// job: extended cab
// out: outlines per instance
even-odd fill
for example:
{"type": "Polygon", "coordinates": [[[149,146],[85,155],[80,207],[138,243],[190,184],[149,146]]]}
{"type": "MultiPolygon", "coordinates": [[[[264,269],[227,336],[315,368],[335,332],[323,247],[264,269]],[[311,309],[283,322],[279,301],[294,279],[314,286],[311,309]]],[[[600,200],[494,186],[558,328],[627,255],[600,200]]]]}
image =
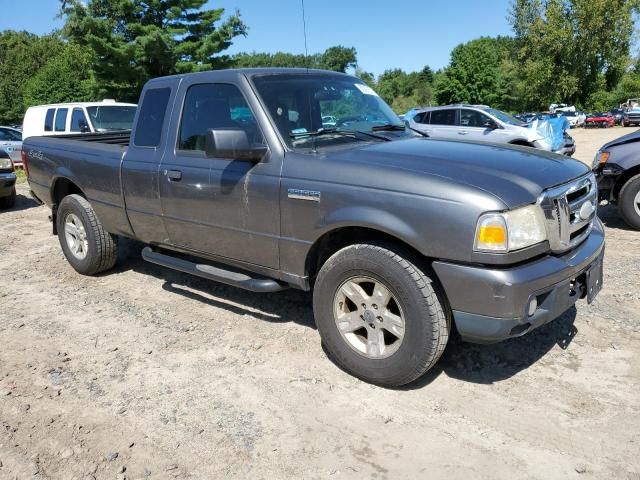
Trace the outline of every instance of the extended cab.
{"type": "Polygon", "coordinates": [[[118,237],[130,237],[146,243],[141,255],[150,262],[256,292],[274,292],[290,287],[313,291],[314,318],[327,351],[340,366],[364,380],[383,385],[403,385],[422,375],[439,359],[455,326],[465,340],[488,343],[523,334],[557,317],[583,297],[590,302],[602,286],[603,228],[596,214],[597,190],[594,175],[581,162],[525,147],[426,138],[406,127],[373,90],[357,78],[332,72],[297,69],[220,70],[151,80],[143,90],[131,135],[28,138],[23,145],[32,192],[51,207],[55,229],[68,262],[83,275],[109,270],[116,262],[118,237]],[[323,116],[335,119],[329,126],[323,116]]]}

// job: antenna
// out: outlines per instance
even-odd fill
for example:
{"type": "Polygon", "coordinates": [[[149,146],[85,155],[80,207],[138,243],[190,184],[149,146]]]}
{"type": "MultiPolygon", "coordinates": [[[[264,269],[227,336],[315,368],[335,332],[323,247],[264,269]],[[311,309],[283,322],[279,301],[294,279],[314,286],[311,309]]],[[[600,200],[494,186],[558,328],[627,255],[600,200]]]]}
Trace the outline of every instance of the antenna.
{"type": "Polygon", "coordinates": [[[304,0],[301,0],[302,12],[303,27],[304,41],[305,53],[305,57],[307,64],[307,69],[309,68],[308,61],[309,61],[307,45],[307,39],[306,24],[305,11],[305,7],[304,0]]]}

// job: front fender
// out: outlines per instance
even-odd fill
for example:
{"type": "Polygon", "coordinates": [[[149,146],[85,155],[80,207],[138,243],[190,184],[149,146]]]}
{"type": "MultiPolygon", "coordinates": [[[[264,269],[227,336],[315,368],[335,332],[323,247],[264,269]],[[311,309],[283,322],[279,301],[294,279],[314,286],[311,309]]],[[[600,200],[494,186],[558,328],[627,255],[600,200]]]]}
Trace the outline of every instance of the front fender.
{"type": "Polygon", "coordinates": [[[366,228],[378,231],[394,237],[408,244],[425,255],[429,255],[428,249],[424,249],[429,242],[424,240],[415,229],[405,221],[392,213],[378,208],[367,206],[345,206],[329,213],[330,214],[323,218],[319,229],[317,230],[319,234],[317,240],[326,234],[339,228],[352,227],[366,228]]]}

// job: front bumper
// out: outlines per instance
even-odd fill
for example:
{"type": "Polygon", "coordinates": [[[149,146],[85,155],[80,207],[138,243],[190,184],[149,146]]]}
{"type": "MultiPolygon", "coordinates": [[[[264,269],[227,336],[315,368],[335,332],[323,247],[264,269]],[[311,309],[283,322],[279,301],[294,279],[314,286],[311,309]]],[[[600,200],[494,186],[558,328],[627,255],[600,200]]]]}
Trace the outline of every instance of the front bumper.
{"type": "Polygon", "coordinates": [[[560,256],[549,255],[534,261],[513,267],[499,269],[494,267],[457,264],[435,261],[433,267],[442,284],[450,304],[457,329],[464,340],[479,343],[490,343],[522,335],[560,316],[579,299],[586,296],[586,285],[587,269],[600,266],[604,255],[604,230],[600,221],[596,220],[592,232],[583,243],[570,252],[560,256]],[[527,307],[534,296],[537,300],[538,306],[533,315],[528,316],[527,307]]]}
{"type": "Polygon", "coordinates": [[[624,172],[623,168],[613,163],[607,163],[603,166],[599,166],[593,170],[594,174],[595,174],[598,186],[598,201],[600,202],[605,200],[609,202],[616,202],[615,193],[615,188],[619,178],[624,172]]]}
{"type": "Polygon", "coordinates": [[[14,172],[7,173],[0,173],[0,197],[10,196],[15,187],[16,180],[16,176],[14,172]]]}

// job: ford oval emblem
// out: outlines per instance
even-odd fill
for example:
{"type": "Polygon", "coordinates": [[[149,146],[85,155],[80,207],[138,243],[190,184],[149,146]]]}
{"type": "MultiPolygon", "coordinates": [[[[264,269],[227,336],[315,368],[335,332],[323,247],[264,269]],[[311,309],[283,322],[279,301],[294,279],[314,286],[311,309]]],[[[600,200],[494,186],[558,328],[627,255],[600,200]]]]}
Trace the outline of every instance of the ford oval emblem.
{"type": "Polygon", "coordinates": [[[589,201],[585,201],[580,208],[579,213],[579,217],[583,220],[588,220],[591,216],[595,210],[595,209],[594,205],[589,201]]]}

